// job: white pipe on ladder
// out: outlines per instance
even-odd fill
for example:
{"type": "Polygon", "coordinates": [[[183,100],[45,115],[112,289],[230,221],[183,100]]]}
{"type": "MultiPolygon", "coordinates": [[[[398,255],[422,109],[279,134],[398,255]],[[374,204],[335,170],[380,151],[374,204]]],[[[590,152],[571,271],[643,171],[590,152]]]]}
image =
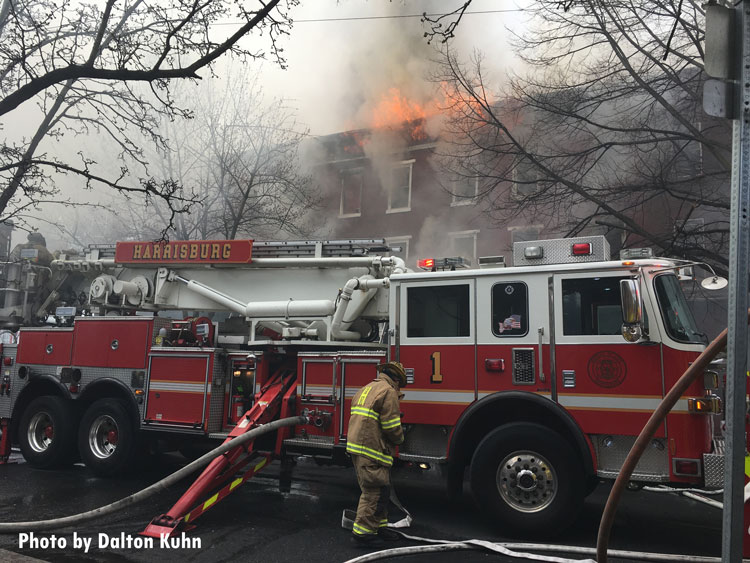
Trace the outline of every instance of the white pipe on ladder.
{"type": "Polygon", "coordinates": [[[291,299],[284,301],[254,302],[245,303],[194,280],[189,280],[175,275],[174,279],[183,283],[192,291],[226,307],[231,310],[249,318],[260,317],[275,317],[280,318],[301,317],[305,318],[318,317],[325,317],[334,313],[335,305],[331,300],[305,300],[295,301],[291,299]]]}
{"type": "Polygon", "coordinates": [[[360,332],[345,330],[345,326],[350,325],[353,320],[356,320],[379,288],[390,287],[390,282],[389,278],[373,279],[372,276],[364,276],[360,278],[352,278],[347,282],[342,290],[334,315],[331,327],[331,337],[338,340],[358,340],[362,338],[360,332]],[[352,295],[356,288],[366,292],[362,298],[356,305],[352,315],[350,315],[351,321],[344,321],[344,317],[347,311],[349,305],[352,300],[352,295]]]}

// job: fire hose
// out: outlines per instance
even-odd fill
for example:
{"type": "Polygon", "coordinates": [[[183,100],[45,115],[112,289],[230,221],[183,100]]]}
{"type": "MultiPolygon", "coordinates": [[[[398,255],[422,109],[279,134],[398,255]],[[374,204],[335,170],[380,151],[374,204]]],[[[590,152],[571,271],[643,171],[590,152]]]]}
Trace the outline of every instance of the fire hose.
{"type": "Polygon", "coordinates": [[[610,492],[600,523],[597,540],[597,562],[606,563],[609,538],[618,503],[640,458],[656,432],[671,409],[696,378],[701,374],[717,354],[726,347],[728,329],[724,329],[688,368],[667,394],[653,413],[639,435],[625,460],[622,467],[610,492]]]}
{"type": "MultiPolygon", "coordinates": [[[[541,552],[569,553],[583,555],[595,555],[595,548],[548,544],[522,543],[497,543],[475,539],[453,541],[424,538],[405,534],[395,529],[404,539],[428,543],[430,545],[406,546],[373,552],[349,560],[344,563],[366,563],[394,557],[405,556],[427,553],[483,549],[495,553],[507,556],[551,563],[597,563],[592,559],[570,559],[561,557],[531,553],[515,550],[525,550],[541,552]]],[[[647,561],[691,563],[721,563],[721,558],[715,557],[641,552],[622,550],[611,550],[609,554],[620,558],[647,561]]]]}
{"type": "MultiPolygon", "coordinates": [[[[411,526],[412,516],[400,503],[393,487],[391,487],[391,502],[408,516],[399,522],[388,524],[388,528],[406,540],[423,543],[429,545],[407,546],[381,550],[348,560],[344,563],[363,563],[396,557],[419,554],[465,550],[483,550],[507,556],[551,563],[597,563],[592,559],[574,559],[531,553],[527,551],[563,553],[567,553],[585,556],[596,554],[596,549],[591,547],[534,543],[515,543],[507,542],[497,543],[479,539],[457,540],[444,540],[420,537],[407,534],[400,528],[411,526]]],[[[616,557],[646,561],[693,563],[720,563],[722,558],[716,557],[675,554],[667,554],[631,551],[627,550],[610,550],[609,554],[616,557]]],[[[342,516],[342,527],[351,530],[355,516],[354,511],[345,510],[342,516]]]]}
{"type": "Polygon", "coordinates": [[[107,505],[85,512],[74,515],[53,519],[39,521],[0,523],[0,533],[11,533],[57,529],[84,522],[107,515],[140,502],[173,485],[197,470],[207,465],[218,456],[258,437],[283,427],[304,424],[308,423],[308,418],[304,416],[295,416],[281,419],[259,426],[229,441],[224,443],[177,471],[144,489],[129,496],[107,505]]]}

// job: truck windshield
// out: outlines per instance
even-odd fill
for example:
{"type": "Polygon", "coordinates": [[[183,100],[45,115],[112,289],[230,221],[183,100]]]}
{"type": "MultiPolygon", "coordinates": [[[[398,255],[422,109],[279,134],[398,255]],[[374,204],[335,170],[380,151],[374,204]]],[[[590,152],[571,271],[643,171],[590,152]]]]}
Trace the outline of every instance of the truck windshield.
{"type": "Polygon", "coordinates": [[[694,319],[680,286],[676,276],[672,275],[661,275],[656,278],[654,282],[660,310],[669,336],[676,341],[695,343],[704,343],[705,336],[698,330],[694,319]]]}

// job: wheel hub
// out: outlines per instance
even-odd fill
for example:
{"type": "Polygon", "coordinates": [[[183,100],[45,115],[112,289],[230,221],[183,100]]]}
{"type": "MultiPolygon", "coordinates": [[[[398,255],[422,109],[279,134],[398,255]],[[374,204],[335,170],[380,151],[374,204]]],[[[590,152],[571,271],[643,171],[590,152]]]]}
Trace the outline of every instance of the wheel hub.
{"type": "Polygon", "coordinates": [[[27,429],[27,440],[30,447],[35,453],[44,453],[51,445],[54,438],[54,427],[50,414],[44,411],[39,411],[32,416],[27,429]]]}
{"type": "Polygon", "coordinates": [[[535,452],[525,451],[516,451],[507,456],[498,467],[496,479],[497,488],[503,501],[519,512],[529,513],[543,510],[553,501],[558,489],[557,479],[554,469],[547,459],[535,452]]]}
{"type": "Polygon", "coordinates": [[[94,456],[100,459],[105,459],[110,457],[116,450],[119,436],[117,424],[110,415],[104,414],[97,417],[92,423],[89,430],[88,439],[89,449],[94,456]]]}
{"type": "Polygon", "coordinates": [[[537,484],[537,480],[533,472],[525,469],[518,473],[516,479],[518,488],[526,492],[535,490],[537,484]]]}

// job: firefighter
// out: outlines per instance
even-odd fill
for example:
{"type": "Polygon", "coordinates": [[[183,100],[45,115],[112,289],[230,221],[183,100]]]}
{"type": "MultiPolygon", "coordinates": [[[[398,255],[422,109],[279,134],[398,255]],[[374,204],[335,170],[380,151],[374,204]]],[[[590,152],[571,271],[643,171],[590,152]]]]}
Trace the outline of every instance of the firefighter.
{"type": "Polygon", "coordinates": [[[398,391],[407,384],[406,373],[401,363],[393,361],[378,365],[376,379],[358,391],[352,402],[347,441],[347,452],[351,455],[361,492],[353,529],[353,542],[357,545],[369,545],[378,538],[397,539],[397,535],[387,529],[387,511],[390,495],[390,471],[396,446],[403,442],[404,436],[401,421],[399,401],[404,395],[398,391]]]}
{"type": "Polygon", "coordinates": [[[30,232],[27,236],[27,243],[19,244],[12,251],[9,260],[13,262],[22,260],[21,251],[25,249],[36,250],[36,256],[27,259],[32,263],[44,266],[49,266],[54,259],[54,256],[49,251],[46,246],[46,241],[41,233],[35,232],[30,232]]]}

